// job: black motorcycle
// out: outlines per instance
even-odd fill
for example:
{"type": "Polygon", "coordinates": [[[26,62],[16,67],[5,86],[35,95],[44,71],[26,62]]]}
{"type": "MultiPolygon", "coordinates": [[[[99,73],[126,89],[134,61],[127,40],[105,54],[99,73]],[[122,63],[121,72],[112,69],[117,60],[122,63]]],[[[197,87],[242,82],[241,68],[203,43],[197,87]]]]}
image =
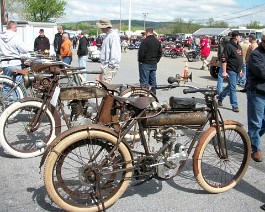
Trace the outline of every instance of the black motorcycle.
{"type": "Polygon", "coordinates": [[[201,53],[200,48],[195,49],[197,50],[186,52],[188,51],[184,50],[184,54],[190,63],[191,62],[195,62],[200,60],[201,58],[201,53]]]}

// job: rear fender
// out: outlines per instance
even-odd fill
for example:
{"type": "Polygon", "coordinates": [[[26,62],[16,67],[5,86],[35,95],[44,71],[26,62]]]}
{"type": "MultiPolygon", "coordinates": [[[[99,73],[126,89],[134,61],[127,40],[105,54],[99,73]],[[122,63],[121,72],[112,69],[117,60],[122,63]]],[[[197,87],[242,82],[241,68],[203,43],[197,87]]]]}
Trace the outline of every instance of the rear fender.
{"type": "MultiPolygon", "coordinates": [[[[103,131],[112,135],[118,138],[118,133],[107,127],[95,124],[91,124],[87,125],[82,125],[71,128],[65,131],[59,135],[49,144],[44,153],[41,160],[39,168],[41,168],[43,165],[46,159],[55,146],[62,140],[67,137],[73,134],[83,131],[98,130],[103,131]]],[[[130,152],[132,159],[133,157],[129,144],[125,141],[123,141],[123,142],[130,152]]]]}

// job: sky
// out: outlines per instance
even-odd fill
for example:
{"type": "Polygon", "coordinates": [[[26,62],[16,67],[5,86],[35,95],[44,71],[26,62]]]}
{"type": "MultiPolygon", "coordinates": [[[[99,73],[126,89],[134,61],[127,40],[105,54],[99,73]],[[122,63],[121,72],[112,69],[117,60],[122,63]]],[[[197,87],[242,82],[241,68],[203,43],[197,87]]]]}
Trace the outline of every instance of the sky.
{"type": "Polygon", "coordinates": [[[185,22],[192,21],[196,23],[206,23],[211,17],[216,21],[225,21],[231,26],[244,26],[252,21],[259,21],[261,25],[265,25],[265,0],[107,0],[67,0],[68,2],[65,11],[66,15],[56,22],[71,22],[91,20],[99,20],[103,18],[107,18],[111,20],[129,20],[130,3],[131,1],[131,20],[145,20],[147,25],[149,21],[161,22],[168,21],[173,21],[181,17],[185,22]]]}

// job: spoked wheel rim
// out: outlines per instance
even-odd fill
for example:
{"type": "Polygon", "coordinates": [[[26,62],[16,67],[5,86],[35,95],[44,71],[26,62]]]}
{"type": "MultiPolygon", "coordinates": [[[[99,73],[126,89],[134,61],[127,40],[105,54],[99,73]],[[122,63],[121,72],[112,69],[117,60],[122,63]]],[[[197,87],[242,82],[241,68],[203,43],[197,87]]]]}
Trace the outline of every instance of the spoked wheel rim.
{"type": "Polygon", "coordinates": [[[45,113],[43,118],[40,124],[36,130],[33,129],[31,123],[36,114],[40,107],[32,106],[26,106],[20,108],[9,115],[4,126],[4,135],[6,142],[10,148],[17,152],[26,153],[31,153],[39,151],[36,145],[36,141],[40,141],[47,144],[51,138],[52,132],[52,121],[50,116],[45,113]]]}
{"type": "Polygon", "coordinates": [[[228,153],[227,157],[223,155],[218,147],[217,142],[217,138],[215,129],[210,129],[208,137],[205,141],[200,143],[195,151],[194,156],[194,173],[196,178],[198,182],[203,188],[209,192],[214,193],[218,193],[226,191],[230,189],[236,185],[241,179],[245,173],[247,169],[249,163],[250,149],[250,142],[248,138],[247,134],[243,128],[235,125],[226,125],[225,128],[226,142],[223,141],[223,143],[226,147],[228,153]]]}
{"type": "Polygon", "coordinates": [[[102,139],[94,139],[89,141],[84,139],[68,147],[58,158],[53,178],[56,190],[59,196],[70,205],[92,207],[96,204],[100,205],[102,201],[107,202],[120,188],[120,184],[122,184],[125,172],[120,172],[117,170],[124,168],[125,164],[121,162],[123,157],[117,152],[108,163],[103,156],[110,152],[113,147],[108,144],[102,139]],[[81,154],[87,150],[93,150],[95,154],[87,156],[81,154]],[[77,173],[72,177],[70,169],[71,171],[77,173]],[[100,164],[105,160],[105,165],[100,164]]]}

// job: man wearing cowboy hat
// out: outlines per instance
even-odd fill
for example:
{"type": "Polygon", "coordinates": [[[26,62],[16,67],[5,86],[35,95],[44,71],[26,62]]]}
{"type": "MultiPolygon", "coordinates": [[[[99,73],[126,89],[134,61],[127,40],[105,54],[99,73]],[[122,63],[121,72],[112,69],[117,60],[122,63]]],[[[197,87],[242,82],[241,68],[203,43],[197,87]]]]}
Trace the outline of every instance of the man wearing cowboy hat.
{"type": "Polygon", "coordinates": [[[113,78],[116,74],[119,69],[119,65],[121,58],[121,46],[120,37],[117,29],[112,29],[112,26],[109,20],[105,19],[103,19],[95,25],[99,28],[106,34],[101,47],[100,62],[101,60],[101,69],[103,70],[103,74],[102,75],[101,80],[110,84],[113,78]]]}

